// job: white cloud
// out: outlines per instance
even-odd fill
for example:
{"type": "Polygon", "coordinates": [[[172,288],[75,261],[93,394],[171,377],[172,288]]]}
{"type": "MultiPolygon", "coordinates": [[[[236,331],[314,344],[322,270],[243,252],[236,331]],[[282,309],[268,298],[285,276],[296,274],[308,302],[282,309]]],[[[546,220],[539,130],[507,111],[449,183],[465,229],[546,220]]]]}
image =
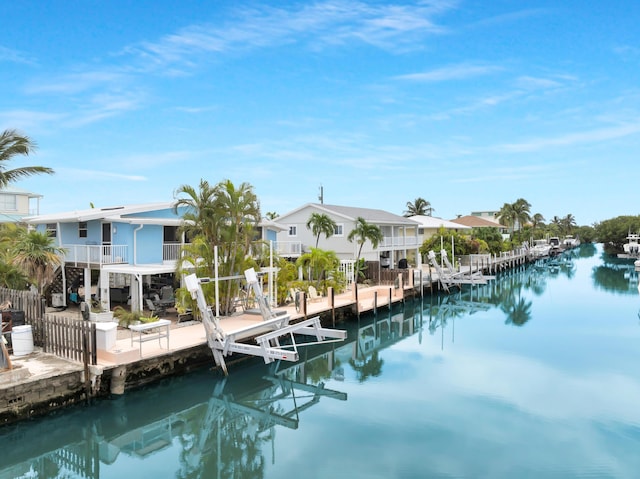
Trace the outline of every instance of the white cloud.
{"type": "Polygon", "coordinates": [[[304,4],[296,9],[277,8],[264,6],[234,10],[233,17],[224,26],[220,27],[205,23],[189,26],[155,41],[145,42],[127,47],[124,52],[138,56],[152,66],[158,67],[178,63],[190,68],[196,64],[195,58],[201,55],[270,47],[292,43],[305,43],[314,49],[329,45],[342,45],[351,44],[355,41],[389,49],[400,48],[404,49],[415,48],[418,43],[417,39],[430,35],[444,33],[445,29],[434,22],[435,17],[454,8],[456,2],[444,0],[431,2],[427,4],[407,5],[396,4],[376,5],[364,2],[344,0],[337,0],[310,4],[304,4]]]}
{"type": "Polygon", "coordinates": [[[452,65],[425,72],[408,74],[396,76],[395,79],[400,80],[405,80],[423,82],[437,82],[451,80],[458,80],[465,79],[492,74],[503,69],[501,67],[486,65],[479,65],[464,63],[462,64],[452,65]]]}

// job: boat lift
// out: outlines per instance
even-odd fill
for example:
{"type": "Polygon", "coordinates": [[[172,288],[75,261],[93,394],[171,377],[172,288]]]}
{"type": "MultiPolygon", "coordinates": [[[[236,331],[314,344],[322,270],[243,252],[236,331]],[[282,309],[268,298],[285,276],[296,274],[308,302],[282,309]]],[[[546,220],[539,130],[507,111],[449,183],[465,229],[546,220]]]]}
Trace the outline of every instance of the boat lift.
{"type": "Polygon", "coordinates": [[[235,352],[262,357],[267,364],[277,359],[294,362],[299,360],[298,347],[307,345],[346,340],[346,331],[321,327],[319,315],[290,325],[290,315],[283,311],[271,311],[268,300],[264,295],[255,271],[252,267],[244,272],[247,284],[253,288],[263,321],[230,331],[226,331],[222,328],[220,320],[212,311],[211,307],[208,305],[200,284],[214,281],[212,278],[198,278],[194,273],[184,277],[185,285],[201,312],[208,344],[211,349],[217,366],[221,367],[225,375],[229,375],[224,357],[235,352]],[[297,343],[295,335],[314,336],[317,341],[297,343]],[[281,337],[289,337],[290,344],[281,345],[281,337]],[[254,337],[257,345],[241,341],[254,337]]]}
{"type": "Polygon", "coordinates": [[[486,276],[480,271],[473,272],[470,265],[468,273],[464,271],[456,271],[448,258],[446,250],[441,250],[441,258],[444,264],[442,267],[438,262],[434,251],[429,251],[428,256],[431,264],[437,271],[439,281],[444,290],[449,293],[451,287],[456,285],[459,289],[461,284],[487,284],[488,280],[496,278],[492,276],[486,276]]]}

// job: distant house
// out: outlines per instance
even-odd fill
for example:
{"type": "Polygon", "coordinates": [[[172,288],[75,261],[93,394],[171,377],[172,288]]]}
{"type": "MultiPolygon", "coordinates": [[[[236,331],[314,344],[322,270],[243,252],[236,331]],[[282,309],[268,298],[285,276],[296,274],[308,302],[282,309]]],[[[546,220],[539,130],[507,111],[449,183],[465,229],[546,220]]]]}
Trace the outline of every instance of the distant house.
{"type": "Polygon", "coordinates": [[[39,214],[39,201],[43,196],[8,184],[4,189],[0,189],[0,223],[18,223],[22,222],[24,217],[39,214]]]}
{"type": "Polygon", "coordinates": [[[432,236],[439,233],[441,229],[457,231],[470,230],[472,228],[463,224],[457,223],[439,218],[430,216],[416,215],[414,216],[410,216],[409,218],[419,223],[418,230],[418,241],[420,245],[432,236]]]}
{"type": "Polygon", "coordinates": [[[470,213],[471,216],[475,216],[495,221],[497,221],[497,220],[499,216],[499,211],[495,210],[488,210],[486,211],[474,211],[470,213]]]}
{"type": "Polygon", "coordinates": [[[125,303],[130,302],[132,309],[142,310],[143,301],[150,288],[173,284],[172,280],[179,252],[184,241],[178,230],[182,223],[183,206],[174,212],[174,203],[169,202],[97,208],[23,218],[27,224],[33,225],[40,231],[45,231],[56,240],[57,245],[65,249],[64,265],[49,293],[51,302],[62,295],[63,307],[70,300],[78,300],[85,296],[84,292],[89,291],[100,299],[103,309],[110,309],[114,303],[125,303]]]}
{"type": "Polygon", "coordinates": [[[508,233],[508,228],[497,221],[497,220],[486,217],[470,215],[460,217],[451,220],[451,222],[467,226],[473,228],[497,228],[499,232],[503,234],[508,233]]]}
{"type": "Polygon", "coordinates": [[[337,224],[334,234],[326,239],[324,235],[320,236],[318,248],[334,251],[341,260],[355,260],[359,246],[356,240],[349,242],[347,238],[355,226],[358,217],[364,218],[367,222],[379,227],[383,235],[383,241],[374,249],[370,241],[365,242],[360,256],[368,261],[380,261],[382,267],[395,267],[402,258],[413,265],[420,264],[419,245],[417,237],[419,222],[378,209],[374,209],[313,203],[309,203],[276,218],[275,222],[287,229],[277,234],[276,249],[280,256],[295,258],[315,247],[316,237],[306,225],[312,213],[326,214],[337,224]]]}

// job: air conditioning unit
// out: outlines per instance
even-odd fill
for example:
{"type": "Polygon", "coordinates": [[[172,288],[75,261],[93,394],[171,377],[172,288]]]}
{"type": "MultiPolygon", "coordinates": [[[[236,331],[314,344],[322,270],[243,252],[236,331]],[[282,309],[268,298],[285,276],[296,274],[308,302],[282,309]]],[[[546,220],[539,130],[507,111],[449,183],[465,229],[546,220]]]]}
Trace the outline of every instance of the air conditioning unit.
{"type": "Polygon", "coordinates": [[[51,298],[52,296],[52,306],[55,307],[63,307],[64,305],[64,297],[63,293],[52,293],[51,298]]]}

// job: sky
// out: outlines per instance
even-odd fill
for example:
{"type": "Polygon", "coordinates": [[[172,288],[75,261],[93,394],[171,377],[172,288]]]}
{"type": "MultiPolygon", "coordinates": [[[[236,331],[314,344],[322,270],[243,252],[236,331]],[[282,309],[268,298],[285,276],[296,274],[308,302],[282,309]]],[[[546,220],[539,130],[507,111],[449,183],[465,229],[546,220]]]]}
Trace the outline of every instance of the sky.
{"type": "Polygon", "coordinates": [[[0,17],[4,19],[0,35],[0,130],[17,129],[38,144],[34,155],[14,158],[5,168],[39,165],[53,168],[57,173],[20,180],[15,186],[40,194],[41,215],[87,208],[174,200],[178,187],[231,180],[236,187],[248,182],[259,198],[262,213],[283,214],[322,197],[325,204],[383,209],[401,216],[417,197],[430,201],[434,216],[450,219],[476,211],[496,210],[523,197],[547,220],[572,214],[579,225],[589,225],[621,215],[637,215],[640,132],[640,1],[587,2],[583,0],[283,1],[51,0],[0,2],[0,17]]]}

